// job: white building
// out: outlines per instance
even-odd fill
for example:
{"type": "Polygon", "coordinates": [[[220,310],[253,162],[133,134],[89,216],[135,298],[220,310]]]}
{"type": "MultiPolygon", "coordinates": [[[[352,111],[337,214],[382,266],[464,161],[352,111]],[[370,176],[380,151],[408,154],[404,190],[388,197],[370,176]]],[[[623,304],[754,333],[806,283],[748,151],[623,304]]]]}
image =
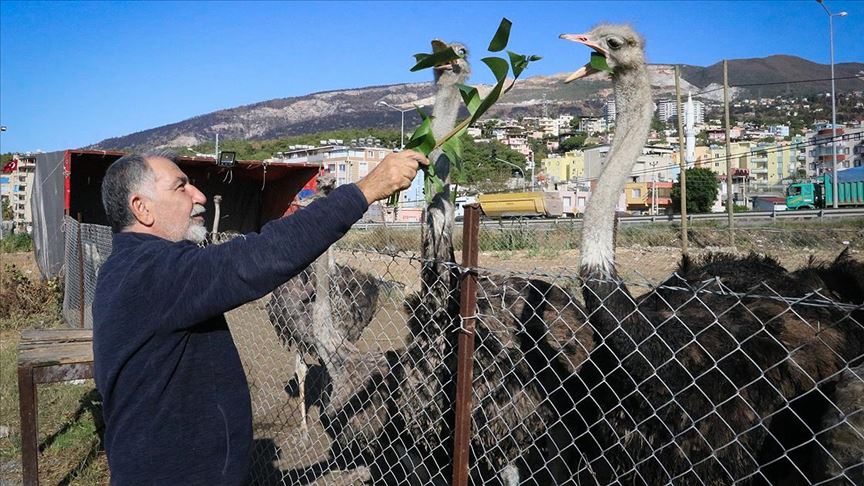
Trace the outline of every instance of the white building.
{"type": "Polygon", "coordinates": [[[592,117],[583,117],[580,121],[579,130],[588,134],[601,132],[605,132],[607,129],[606,121],[602,118],[592,117]]]}
{"type": "MultiPolygon", "coordinates": [[[[659,101],[657,105],[658,117],[663,123],[668,123],[671,118],[677,115],[677,104],[676,100],[663,99],[659,101]]],[[[704,124],[705,110],[704,102],[693,100],[694,125],[700,125],[704,124]]]]}
{"type": "MultiPolygon", "coordinates": [[[[12,156],[12,165],[16,168],[11,172],[2,174],[0,178],[0,200],[5,199],[12,212],[11,226],[17,231],[25,231],[29,233],[33,228],[33,213],[30,207],[30,194],[33,189],[33,182],[36,170],[36,155],[28,154],[16,154],[12,156]]],[[[10,227],[10,222],[5,222],[5,228],[10,227]]]]}
{"type": "Polygon", "coordinates": [[[603,109],[603,114],[607,125],[614,125],[616,118],[616,103],[614,99],[610,99],[605,105],[603,109]]]}
{"type": "Polygon", "coordinates": [[[769,127],[769,131],[776,137],[785,137],[790,136],[790,127],[786,125],[773,125],[769,127]]]}

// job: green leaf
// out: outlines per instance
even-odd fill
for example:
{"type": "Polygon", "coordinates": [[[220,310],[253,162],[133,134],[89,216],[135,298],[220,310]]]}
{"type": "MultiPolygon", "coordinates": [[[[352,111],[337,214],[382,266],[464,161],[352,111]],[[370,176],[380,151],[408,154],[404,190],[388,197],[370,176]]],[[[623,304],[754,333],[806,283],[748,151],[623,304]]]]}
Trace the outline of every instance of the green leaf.
{"type": "Polygon", "coordinates": [[[510,59],[511,68],[515,79],[519,77],[519,76],[527,66],[528,62],[527,57],[523,55],[517,54],[511,51],[507,51],[508,55],[510,59]]]}
{"type": "Polygon", "coordinates": [[[415,54],[414,56],[417,62],[409,71],[414,72],[450,62],[460,58],[462,56],[458,55],[451,47],[431,54],[415,54]]]}
{"type": "Polygon", "coordinates": [[[509,66],[507,62],[503,59],[498,57],[488,57],[481,60],[488,66],[495,76],[497,82],[501,83],[505,79],[507,74],[509,70],[509,66]]]}
{"type": "Polygon", "coordinates": [[[443,153],[447,156],[451,163],[451,165],[456,167],[461,173],[462,167],[462,161],[463,157],[462,144],[460,137],[462,132],[459,133],[445,142],[441,147],[443,153]]]}
{"type": "Polygon", "coordinates": [[[423,120],[418,128],[414,131],[404,149],[413,149],[427,155],[431,152],[435,145],[435,140],[431,130],[431,118],[423,111],[418,106],[417,110],[423,120]]]}
{"type": "Polygon", "coordinates": [[[459,84],[458,87],[463,100],[470,114],[473,115],[476,111],[482,101],[479,95],[478,90],[474,87],[462,84],[459,84]]]}
{"type": "Polygon", "coordinates": [[[613,74],[613,69],[609,66],[605,57],[601,54],[596,52],[591,52],[590,65],[591,67],[600,71],[605,71],[613,74]]]}
{"type": "Polygon", "coordinates": [[[502,18],[501,22],[492,40],[489,45],[488,50],[491,52],[498,52],[505,49],[509,41],[510,30],[513,23],[506,18],[502,18]]]}

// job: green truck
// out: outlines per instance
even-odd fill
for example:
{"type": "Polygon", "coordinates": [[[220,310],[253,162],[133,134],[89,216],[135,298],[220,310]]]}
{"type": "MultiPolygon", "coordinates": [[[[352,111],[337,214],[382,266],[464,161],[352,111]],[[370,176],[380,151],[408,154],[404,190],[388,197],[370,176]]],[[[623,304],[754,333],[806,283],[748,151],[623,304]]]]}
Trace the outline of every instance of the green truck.
{"type": "MultiPolygon", "coordinates": [[[[800,209],[817,209],[834,207],[834,200],[833,181],[832,174],[825,174],[810,182],[802,182],[790,184],[786,192],[786,207],[791,210],[800,209]]],[[[864,206],[864,166],[838,172],[838,207],[864,206]]]]}

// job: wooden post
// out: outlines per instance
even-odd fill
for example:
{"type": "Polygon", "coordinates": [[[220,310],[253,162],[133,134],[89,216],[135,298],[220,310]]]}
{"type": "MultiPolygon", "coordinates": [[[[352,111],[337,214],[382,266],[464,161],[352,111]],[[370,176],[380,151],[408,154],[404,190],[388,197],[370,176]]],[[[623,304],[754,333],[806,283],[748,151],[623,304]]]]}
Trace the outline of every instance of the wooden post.
{"type": "Polygon", "coordinates": [[[729,237],[729,246],[734,248],[735,244],[734,235],[734,225],[733,221],[734,215],[732,193],[733,179],[731,159],[731,141],[730,118],[728,72],[728,62],[724,58],[723,65],[723,82],[725,125],[726,171],[727,197],[728,231],[729,237]]]}
{"type": "Polygon", "coordinates": [[[678,112],[677,123],[679,146],[679,161],[680,173],[679,177],[680,185],[681,209],[681,236],[682,252],[686,254],[688,250],[688,236],[686,186],[686,168],[685,155],[684,135],[682,125],[683,109],[682,111],[680,88],[680,67],[676,64],[675,69],[676,103],[678,112]]]}
{"type": "Polygon", "coordinates": [[[21,443],[22,477],[24,486],[38,486],[38,450],[37,403],[36,386],[33,380],[32,368],[28,366],[23,366],[19,364],[17,372],[18,376],[19,403],[21,443]]]}
{"type": "Polygon", "coordinates": [[[79,294],[80,300],[79,325],[80,329],[85,327],[85,286],[84,261],[82,235],[82,213],[78,211],[77,220],[78,225],[77,230],[77,246],[79,269],[79,294]]]}
{"type": "Polygon", "coordinates": [[[474,333],[476,306],[477,276],[476,271],[479,249],[478,239],[480,222],[480,204],[466,205],[463,226],[463,270],[460,287],[460,317],[461,323],[458,344],[454,439],[453,452],[453,486],[467,486],[469,476],[470,460],[469,456],[471,432],[471,414],[473,399],[472,395],[474,342],[474,333]]]}

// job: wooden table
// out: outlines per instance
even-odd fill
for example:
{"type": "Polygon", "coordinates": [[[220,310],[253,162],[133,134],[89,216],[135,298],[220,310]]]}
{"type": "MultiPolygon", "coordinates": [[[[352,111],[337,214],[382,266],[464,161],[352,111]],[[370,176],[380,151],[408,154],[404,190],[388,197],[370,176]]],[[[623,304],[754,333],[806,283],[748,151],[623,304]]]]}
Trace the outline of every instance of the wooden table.
{"type": "Polygon", "coordinates": [[[21,332],[21,337],[18,347],[18,378],[21,427],[23,483],[25,486],[38,485],[38,466],[37,385],[71,380],[92,378],[93,372],[92,329],[51,329],[49,330],[25,330],[21,332]]]}

